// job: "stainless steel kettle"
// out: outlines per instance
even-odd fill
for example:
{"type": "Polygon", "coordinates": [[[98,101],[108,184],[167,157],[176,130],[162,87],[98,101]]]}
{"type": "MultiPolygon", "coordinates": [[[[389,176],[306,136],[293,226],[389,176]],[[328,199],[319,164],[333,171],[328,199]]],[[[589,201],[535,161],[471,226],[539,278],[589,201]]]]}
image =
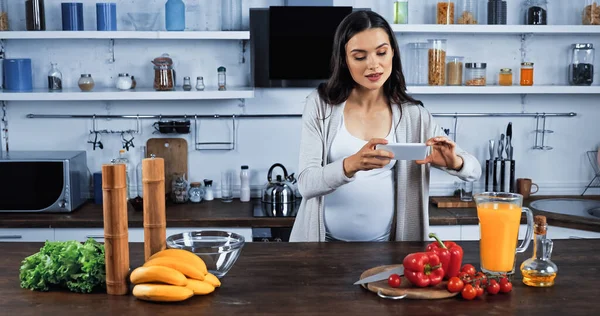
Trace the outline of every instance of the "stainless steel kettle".
{"type": "Polygon", "coordinates": [[[263,208],[268,216],[295,216],[296,202],[296,196],[294,186],[288,179],[287,171],[282,164],[276,163],[270,167],[267,178],[268,182],[263,189],[262,200],[263,208]],[[283,171],[284,175],[277,175],[274,181],[272,178],[273,171],[276,167],[280,167],[283,171]]]}

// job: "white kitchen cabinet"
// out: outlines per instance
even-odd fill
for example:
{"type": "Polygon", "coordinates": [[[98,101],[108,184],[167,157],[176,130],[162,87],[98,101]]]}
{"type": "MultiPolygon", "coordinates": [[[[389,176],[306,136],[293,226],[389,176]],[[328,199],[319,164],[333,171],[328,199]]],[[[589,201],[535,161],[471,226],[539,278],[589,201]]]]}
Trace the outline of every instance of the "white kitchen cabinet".
{"type": "Polygon", "coordinates": [[[587,231],[567,228],[555,226],[548,226],[547,231],[547,237],[551,239],[572,239],[593,238],[600,238],[600,232],[587,231]]]}
{"type": "Polygon", "coordinates": [[[50,228],[0,228],[0,242],[44,242],[47,240],[54,241],[54,229],[50,228]]]}
{"type": "MultiPolygon", "coordinates": [[[[86,241],[88,238],[92,238],[100,242],[104,242],[104,228],[56,228],[54,235],[55,240],[59,241],[63,241],[76,240],[82,242],[86,241]]],[[[143,228],[129,228],[128,233],[128,237],[129,242],[144,242],[143,232],[143,228]]]]}
{"type": "MultiPolygon", "coordinates": [[[[460,225],[430,225],[429,230],[430,233],[435,233],[441,240],[446,241],[461,241],[461,229],[460,225]]],[[[430,239],[430,241],[434,241],[434,239],[430,239]]]]}

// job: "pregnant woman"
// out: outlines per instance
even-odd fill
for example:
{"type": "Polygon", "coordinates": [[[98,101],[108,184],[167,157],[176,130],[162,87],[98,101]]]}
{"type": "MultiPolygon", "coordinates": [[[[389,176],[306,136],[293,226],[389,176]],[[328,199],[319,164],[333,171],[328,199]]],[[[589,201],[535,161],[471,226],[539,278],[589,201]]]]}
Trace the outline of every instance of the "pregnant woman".
{"type": "Polygon", "coordinates": [[[379,14],[369,11],[357,11],[349,15],[341,22],[336,31],[331,62],[332,76],[307,98],[304,111],[300,150],[298,186],[303,199],[292,230],[290,241],[366,241],[427,240],[429,218],[428,209],[429,170],[431,165],[466,181],[476,181],[481,175],[481,167],[477,159],[461,149],[445,135],[421,102],[407,95],[397,41],[388,23],[379,14]],[[433,149],[423,161],[395,161],[391,152],[375,149],[376,145],[390,143],[425,143],[433,149]]]}

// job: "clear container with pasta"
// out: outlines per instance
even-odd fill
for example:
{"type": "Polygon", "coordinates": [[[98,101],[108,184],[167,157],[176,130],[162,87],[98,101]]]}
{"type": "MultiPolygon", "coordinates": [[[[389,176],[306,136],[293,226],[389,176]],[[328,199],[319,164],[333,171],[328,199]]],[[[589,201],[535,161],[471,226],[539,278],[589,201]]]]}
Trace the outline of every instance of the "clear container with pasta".
{"type": "Polygon", "coordinates": [[[478,15],[478,0],[460,0],[458,3],[458,8],[456,22],[458,24],[478,24],[477,13],[478,15]]]}
{"type": "Polygon", "coordinates": [[[455,0],[434,0],[435,6],[435,14],[436,24],[454,24],[455,18],[455,0]]]}
{"type": "Polygon", "coordinates": [[[465,79],[466,80],[465,85],[470,86],[486,86],[486,70],[487,66],[486,63],[466,63],[465,66],[466,70],[465,79]]]}
{"type": "Polygon", "coordinates": [[[458,86],[462,85],[463,79],[463,63],[464,57],[460,56],[448,56],[446,60],[447,61],[446,66],[446,71],[447,77],[446,82],[448,86],[458,86]]]}
{"type": "Polygon", "coordinates": [[[582,16],[582,25],[600,25],[600,0],[585,0],[585,5],[583,9],[582,16]]]}
{"type": "Polygon", "coordinates": [[[429,46],[428,55],[428,82],[430,86],[441,86],[445,85],[446,75],[446,47],[447,41],[444,39],[428,39],[429,46]]]}

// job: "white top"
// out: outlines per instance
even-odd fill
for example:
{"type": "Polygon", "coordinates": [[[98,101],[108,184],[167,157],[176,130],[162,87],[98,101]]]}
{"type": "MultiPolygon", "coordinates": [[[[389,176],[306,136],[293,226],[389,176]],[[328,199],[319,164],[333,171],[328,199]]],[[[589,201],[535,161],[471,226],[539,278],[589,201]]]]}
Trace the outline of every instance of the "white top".
{"type": "MultiPolygon", "coordinates": [[[[394,210],[394,189],[392,169],[396,160],[392,160],[389,164],[382,168],[366,171],[358,171],[355,175],[355,180],[339,187],[331,193],[325,196],[324,219],[326,230],[326,239],[330,241],[338,240],[343,241],[388,241],[390,234],[394,210]]],[[[329,163],[341,160],[358,152],[367,142],[352,135],[346,128],[343,118],[340,127],[332,143],[329,154],[329,163]]],[[[393,124],[386,138],[389,143],[396,142],[393,124]]]]}

